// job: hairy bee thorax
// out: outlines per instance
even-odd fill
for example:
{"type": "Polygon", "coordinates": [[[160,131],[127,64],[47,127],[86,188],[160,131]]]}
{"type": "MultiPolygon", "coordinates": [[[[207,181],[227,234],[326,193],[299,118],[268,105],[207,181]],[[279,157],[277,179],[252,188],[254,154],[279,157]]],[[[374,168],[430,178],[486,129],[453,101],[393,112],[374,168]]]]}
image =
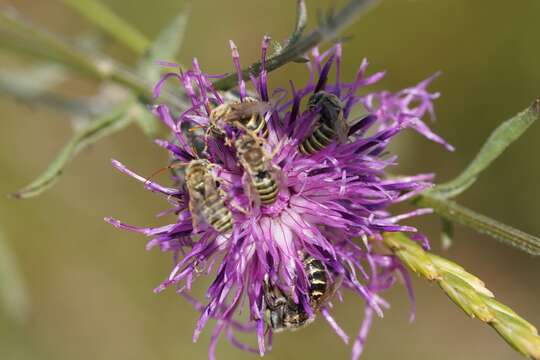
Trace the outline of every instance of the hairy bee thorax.
{"type": "Polygon", "coordinates": [[[243,134],[236,140],[235,147],[241,164],[245,171],[249,174],[249,178],[252,186],[257,194],[262,204],[270,204],[276,201],[279,190],[278,184],[271,170],[272,166],[270,159],[267,158],[261,142],[257,141],[253,136],[247,134],[243,134]]]}
{"type": "Polygon", "coordinates": [[[225,133],[224,129],[227,124],[234,126],[239,125],[251,132],[259,136],[266,138],[268,134],[264,113],[267,108],[265,104],[254,98],[250,97],[246,97],[242,102],[239,101],[221,104],[211,111],[209,119],[209,129],[212,135],[218,137],[224,137],[225,133]]]}
{"type": "Polygon", "coordinates": [[[299,146],[299,150],[304,154],[311,155],[323,149],[336,140],[343,141],[348,131],[348,126],[344,118],[343,113],[344,105],[338,96],[324,91],[320,91],[310,96],[308,103],[308,109],[313,111],[317,110],[316,118],[314,122],[314,129],[310,135],[305,138],[299,146]]]}
{"type": "Polygon", "coordinates": [[[209,163],[205,160],[192,160],[186,169],[186,185],[190,198],[189,205],[194,224],[197,222],[196,219],[200,214],[206,223],[220,233],[227,233],[232,230],[233,224],[232,213],[226,206],[224,202],[224,197],[217,187],[216,180],[209,169],[209,163]]]}

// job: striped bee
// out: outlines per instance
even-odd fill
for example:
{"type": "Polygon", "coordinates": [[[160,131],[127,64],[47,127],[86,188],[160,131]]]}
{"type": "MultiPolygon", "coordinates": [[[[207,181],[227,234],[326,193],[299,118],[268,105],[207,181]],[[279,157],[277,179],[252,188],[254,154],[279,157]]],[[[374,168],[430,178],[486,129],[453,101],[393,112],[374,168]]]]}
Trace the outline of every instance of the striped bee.
{"type": "Polygon", "coordinates": [[[199,217],[202,217],[204,221],[217,231],[222,234],[230,232],[233,226],[233,221],[231,211],[224,205],[224,197],[216,185],[216,180],[209,169],[210,165],[207,160],[193,160],[186,166],[185,177],[185,181],[189,196],[189,207],[193,220],[193,227],[196,228],[199,221],[199,217]]]}
{"type": "Polygon", "coordinates": [[[346,142],[348,135],[348,131],[349,127],[344,117],[343,112],[344,105],[338,96],[324,91],[319,91],[310,96],[308,103],[308,110],[318,110],[317,118],[314,123],[315,128],[311,134],[303,140],[298,149],[305,155],[312,155],[323,149],[337,139],[341,143],[346,142]]]}
{"type": "Polygon", "coordinates": [[[328,283],[328,277],[324,266],[321,261],[303,253],[301,254],[305,271],[307,275],[309,286],[309,291],[310,305],[314,308],[320,307],[329,296],[333,295],[328,283]]]}
{"type": "Polygon", "coordinates": [[[263,148],[261,141],[252,134],[244,133],[235,141],[235,146],[238,157],[242,166],[249,176],[251,184],[262,204],[271,204],[276,200],[279,189],[275,174],[272,170],[272,165],[263,148]]]}
{"type": "MultiPolygon", "coordinates": [[[[272,286],[266,277],[263,290],[265,302],[267,307],[265,311],[265,322],[271,327],[274,332],[280,332],[286,330],[296,330],[306,326],[315,320],[315,316],[310,317],[302,305],[296,303],[278,287],[272,286]]],[[[307,275],[309,286],[309,298],[311,308],[315,311],[319,310],[324,307],[335,293],[341,282],[340,277],[330,284],[326,268],[321,261],[314,258],[302,252],[301,255],[304,268],[307,275]]]]}
{"type": "Polygon", "coordinates": [[[228,124],[235,126],[240,125],[240,126],[257,135],[265,138],[269,135],[264,115],[269,109],[269,104],[247,96],[242,102],[238,101],[221,104],[212,110],[209,117],[209,130],[212,135],[218,137],[225,137],[224,127],[228,124]]]}

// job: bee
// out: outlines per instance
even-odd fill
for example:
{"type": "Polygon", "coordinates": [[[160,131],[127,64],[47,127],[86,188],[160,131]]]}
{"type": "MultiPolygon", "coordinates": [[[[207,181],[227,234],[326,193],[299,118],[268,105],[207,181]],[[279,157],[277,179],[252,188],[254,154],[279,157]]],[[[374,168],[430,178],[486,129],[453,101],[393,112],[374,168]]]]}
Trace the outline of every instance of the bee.
{"type": "Polygon", "coordinates": [[[285,330],[296,330],[306,326],[315,320],[314,316],[310,317],[304,308],[302,304],[297,304],[277,286],[272,286],[266,277],[263,288],[264,294],[263,294],[266,306],[265,313],[265,321],[270,328],[275,332],[281,332],[285,330]]]}
{"type": "Polygon", "coordinates": [[[233,226],[233,221],[231,211],[224,205],[224,196],[217,187],[216,180],[210,171],[210,163],[206,160],[193,160],[188,163],[185,173],[185,181],[189,196],[189,208],[193,218],[194,228],[198,222],[198,217],[201,215],[205,222],[217,231],[222,234],[230,232],[233,226]]]}
{"type": "Polygon", "coordinates": [[[262,146],[262,143],[252,134],[244,133],[235,141],[235,146],[238,157],[242,166],[248,174],[252,185],[262,204],[268,205],[276,201],[279,189],[275,174],[272,170],[272,165],[262,146]]]}
{"type": "Polygon", "coordinates": [[[308,110],[318,110],[317,118],[315,121],[315,128],[311,134],[303,140],[298,149],[305,155],[312,155],[323,149],[337,139],[341,143],[346,142],[348,135],[348,131],[349,127],[344,117],[343,112],[344,105],[338,96],[324,91],[319,91],[310,96],[308,103],[308,110]]]}
{"type": "MultiPolygon", "coordinates": [[[[297,304],[279,288],[271,285],[266,277],[263,288],[265,302],[267,307],[265,311],[265,322],[276,332],[280,332],[284,330],[296,330],[306,326],[315,320],[315,315],[310,317],[302,304],[297,304]]],[[[308,291],[310,305],[313,311],[317,311],[324,307],[330,300],[341,283],[341,278],[337,278],[334,282],[330,284],[327,271],[322,262],[302,252],[300,254],[307,277],[309,286],[308,291]]]]}
{"type": "Polygon", "coordinates": [[[309,287],[309,291],[310,305],[314,308],[318,308],[328,300],[332,296],[334,291],[331,288],[328,283],[328,278],[326,270],[322,262],[311,256],[302,253],[301,255],[305,271],[307,275],[309,287]]]}
{"type": "Polygon", "coordinates": [[[226,124],[234,125],[239,124],[251,132],[266,138],[268,135],[268,129],[266,125],[266,121],[264,115],[269,109],[269,104],[247,96],[242,102],[238,101],[221,104],[212,110],[209,117],[209,130],[211,134],[217,137],[225,137],[224,128],[226,124]]]}

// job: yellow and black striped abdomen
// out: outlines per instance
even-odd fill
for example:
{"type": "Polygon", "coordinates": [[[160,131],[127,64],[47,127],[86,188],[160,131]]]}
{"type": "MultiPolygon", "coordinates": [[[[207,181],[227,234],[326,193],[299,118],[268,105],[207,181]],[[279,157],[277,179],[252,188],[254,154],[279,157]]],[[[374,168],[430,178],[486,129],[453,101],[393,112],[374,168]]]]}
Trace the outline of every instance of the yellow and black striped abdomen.
{"type": "Polygon", "coordinates": [[[300,145],[299,148],[302,153],[307,155],[311,155],[323,149],[335,140],[336,136],[336,132],[331,127],[324,123],[320,123],[320,125],[314,130],[312,134],[305,139],[303,141],[300,145]]]}
{"type": "Polygon", "coordinates": [[[270,173],[266,171],[261,171],[254,176],[253,183],[255,190],[257,193],[262,204],[268,205],[272,203],[276,200],[278,192],[279,191],[277,182],[275,181],[270,173]]]}
{"type": "Polygon", "coordinates": [[[202,208],[202,214],[207,222],[210,226],[220,233],[227,233],[232,229],[233,225],[232,215],[229,209],[225,205],[223,199],[217,194],[212,194],[207,198],[203,207],[202,208]]]}
{"type": "Polygon", "coordinates": [[[304,260],[304,265],[306,273],[308,278],[309,286],[309,292],[310,300],[317,304],[326,293],[328,289],[328,280],[327,276],[326,271],[322,262],[308,255],[304,260]]]}

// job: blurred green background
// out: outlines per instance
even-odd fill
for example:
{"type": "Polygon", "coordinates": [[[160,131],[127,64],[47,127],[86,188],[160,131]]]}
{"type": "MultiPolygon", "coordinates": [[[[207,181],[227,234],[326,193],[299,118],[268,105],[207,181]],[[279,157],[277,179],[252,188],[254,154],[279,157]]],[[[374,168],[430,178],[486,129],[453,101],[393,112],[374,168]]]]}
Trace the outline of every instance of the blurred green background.
{"type": "MultiPolygon", "coordinates": [[[[110,158],[117,158],[145,175],[164,165],[167,156],[133,125],[125,131],[104,140],[83,153],[71,164],[57,186],[40,197],[19,201],[0,196],[0,229],[18,261],[31,305],[25,322],[20,323],[0,309],[0,359],[206,359],[210,331],[206,331],[197,345],[190,342],[197,315],[190,306],[171,291],[156,296],[151,290],[168,274],[172,259],[156,250],[146,253],[144,237],[116,230],[101,219],[109,214],[133,224],[159,223],[151,217],[168,204],[110,166],[110,158]]],[[[352,77],[363,56],[370,58],[370,71],[389,70],[382,86],[393,91],[416,83],[440,69],[444,73],[430,88],[443,92],[436,107],[438,118],[432,128],[458,148],[453,154],[411,132],[402,135],[393,148],[401,157],[399,173],[436,172],[440,182],[449,179],[467,164],[491,130],[499,123],[527,106],[540,95],[539,1],[447,0],[387,0],[344,33],[353,37],[344,45],[344,76],[352,77]]],[[[468,318],[435,286],[415,280],[418,311],[415,323],[408,323],[409,304],[403,286],[397,286],[386,295],[392,306],[383,319],[375,319],[363,359],[520,359],[488,326],[468,318]]],[[[285,39],[293,26],[295,2],[291,0],[257,0],[223,1],[199,0],[191,2],[191,15],[180,58],[186,64],[196,55],[206,71],[217,73],[232,69],[227,40],[234,39],[239,47],[244,65],[258,58],[261,36],[267,33],[277,40],[285,39]]],[[[540,325],[540,261],[457,226],[454,246],[445,252],[441,249],[439,220],[433,215],[415,222],[430,236],[435,251],[461,264],[484,280],[500,299],[534,324],[540,325]]],[[[533,234],[540,235],[540,163],[538,159],[540,124],[536,124],[485,173],[474,187],[459,198],[460,203],[533,234]]],[[[0,132],[0,194],[8,194],[28,183],[45,168],[72,133],[71,116],[41,107],[22,104],[2,93],[0,132]]],[[[322,319],[303,331],[276,335],[274,349],[266,359],[349,359],[350,347],[344,346],[322,319]]],[[[1,0],[40,25],[71,39],[97,34],[85,20],[56,1],[1,0]]],[[[182,8],[182,1],[107,0],[106,4],[151,37],[182,8]]],[[[345,303],[337,305],[334,316],[353,337],[361,321],[363,308],[356,296],[346,296],[345,303]]],[[[74,75],[57,87],[61,92],[91,95],[97,91],[96,82],[74,75]]],[[[271,75],[272,86],[284,85],[289,78],[300,81],[307,75],[302,65],[291,64],[271,75]]],[[[103,50],[131,65],[136,56],[103,36],[103,50]]],[[[254,355],[243,353],[222,341],[218,348],[219,359],[254,359],[254,355]]],[[[316,8],[326,9],[335,2],[307,0],[313,26],[316,8]]],[[[0,66],[18,65],[17,57],[0,52],[0,66]]],[[[206,283],[198,282],[198,292],[202,292],[206,283]]]]}

